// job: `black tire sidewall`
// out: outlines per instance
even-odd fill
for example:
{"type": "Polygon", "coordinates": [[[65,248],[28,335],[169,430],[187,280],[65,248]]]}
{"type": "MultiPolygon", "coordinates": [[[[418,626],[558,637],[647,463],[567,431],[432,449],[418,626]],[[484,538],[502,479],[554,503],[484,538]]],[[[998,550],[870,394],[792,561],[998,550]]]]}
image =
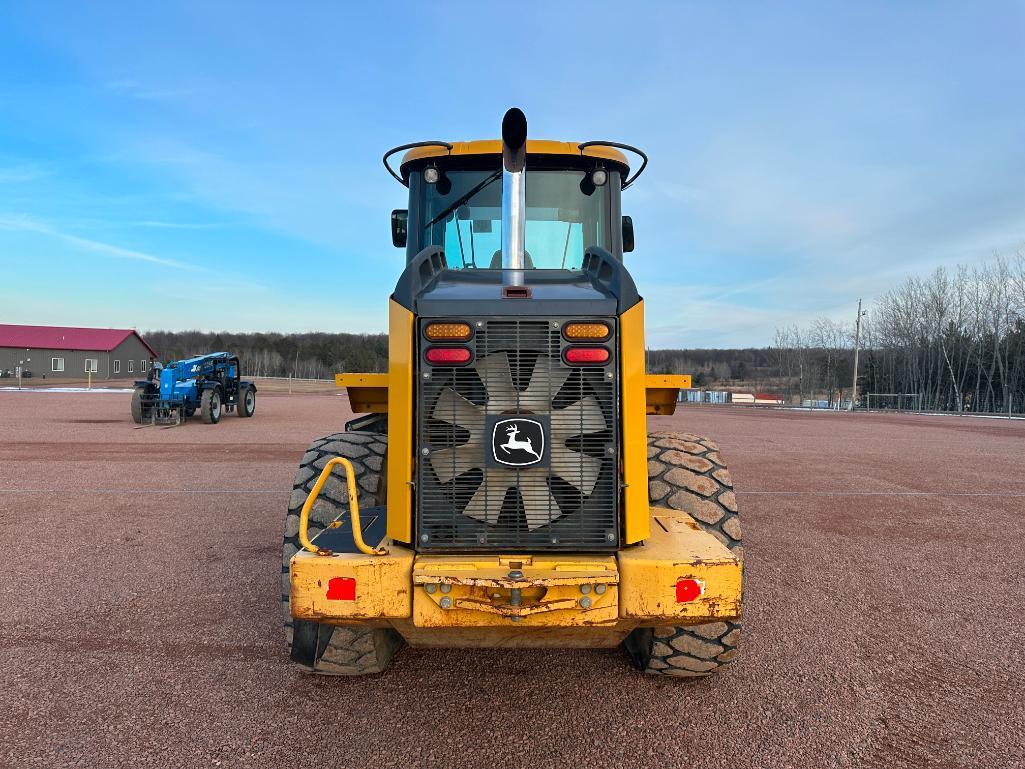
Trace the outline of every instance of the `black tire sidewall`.
{"type": "Polygon", "coordinates": [[[211,424],[215,424],[219,422],[223,405],[221,399],[219,391],[215,388],[211,388],[203,391],[201,398],[200,409],[202,418],[205,423],[211,424]]]}
{"type": "Polygon", "coordinates": [[[149,410],[142,405],[142,399],[146,392],[146,388],[142,387],[136,387],[133,393],[131,407],[131,411],[133,419],[138,425],[144,422],[148,415],[149,410]]]}
{"type": "Polygon", "coordinates": [[[244,417],[251,417],[255,412],[255,392],[249,387],[244,387],[239,389],[238,403],[237,407],[239,416],[244,417]]]}

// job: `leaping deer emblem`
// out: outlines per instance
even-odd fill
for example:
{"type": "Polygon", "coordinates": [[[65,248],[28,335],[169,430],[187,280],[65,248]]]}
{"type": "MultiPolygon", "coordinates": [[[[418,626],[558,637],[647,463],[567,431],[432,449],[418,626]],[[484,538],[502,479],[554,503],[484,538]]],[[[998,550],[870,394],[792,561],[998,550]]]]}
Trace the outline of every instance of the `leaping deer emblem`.
{"type": "Polygon", "coordinates": [[[506,430],[508,437],[507,442],[499,446],[508,454],[514,449],[519,449],[527,452],[539,460],[542,458],[533,448],[531,439],[528,437],[522,440],[516,437],[520,429],[515,425],[510,425],[506,430]]]}

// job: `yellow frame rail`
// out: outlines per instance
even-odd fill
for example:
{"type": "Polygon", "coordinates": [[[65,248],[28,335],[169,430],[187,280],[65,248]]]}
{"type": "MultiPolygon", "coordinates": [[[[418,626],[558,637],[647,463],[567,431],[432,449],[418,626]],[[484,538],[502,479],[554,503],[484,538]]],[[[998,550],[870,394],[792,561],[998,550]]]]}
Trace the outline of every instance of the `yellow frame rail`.
{"type": "Polygon", "coordinates": [[[346,388],[352,409],[354,413],[388,413],[388,403],[389,375],[385,373],[335,373],[335,386],[346,388]]]}
{"type": "Polygon", "coordinates": [[[690,389],[692,385],[692,375],[683,375],[647,374],[645,378],[646,400],[646,414],[651,415],[671,415],[675,413],[680,389],[690,389]]]}
{"type": "Polygon", "coordinates": [[[328,556],[333,555],[332,551],[319,548],[311,542],[308,536],[309,514],[322,489],[334,467],[341,465],[345,471],[349,506],[354,542],[359,551],[367,555],[387,555],[388,551],[385,547],[370,547],[363,540],[359,514],[359,508],[354,468],[348,458],[336,457],[328,461],[315,484],[301,510],[298,537],[304,549],[314,554],[328,556]]]}

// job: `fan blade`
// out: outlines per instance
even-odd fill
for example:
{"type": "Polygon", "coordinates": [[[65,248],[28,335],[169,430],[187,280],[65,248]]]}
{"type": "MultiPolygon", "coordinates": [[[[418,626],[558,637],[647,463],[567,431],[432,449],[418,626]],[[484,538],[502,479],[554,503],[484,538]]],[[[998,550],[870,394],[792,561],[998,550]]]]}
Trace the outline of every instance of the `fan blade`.
{"type": "Polygon", "coordinates": [[[431,453],[430,458],[431,466],[441,482],[445,483],[457,476],[475,468],[483,468],[484,460],[480,442],[472,439],[469,442],[455,447],[439,449],[431,453]]]}
{"type": "Polygon", "coordinates": [[[462,427],[470,432],[474,436],[479,436],[484,427],[484,413],[482,408],[476,405],[457,393],[451,388],[445,388],[436,401],[431,414],[432,418],[462,427]]]}
{"type": "Polygon", "coordinates": [[[561,445],[569,438],[578,435],[596,432],[606,429],[607,424],[601,409],[599,405],[593,396],[588,396],[562,409],[551,411],[551,428],[553,444],[561,445]]]}
{"type": "Polygon", "coordinates": [[[546,483],[546,473],[542,470],[532,470],[520,471],[518,480],[516,471],[500,470],[491,470],[463,511],[464,515],[493,525],[497,523],[508,488],[518,488],[529,530],[534,530],[559,518],[562,514],[546,483]]]}
{"type": "Polygon", "coordinates": [[[520,396],[522,404],[535,411],[546,411],[551,408],[551,404],[570,374],[570,370],[563,368],[554,368],[552,359],[540,355],[535,363],[527,389],[520,396]]]}
{"type": "Polygon", "coordinates": [[[508,357],[507,353],[503,352],[487,356],[476,364],[475,368],[488,393],[488,401],[487,406],[489,413],[498,413],[517,408],[518,394],[514,386],[508,357]]]}
{"type": "Polygon", "coordinates": [[[498,520],[505,495],[508,489],[516,485],[516,472],[502,469],[490,469],[475,493],[461,513],[464,515],[489,524],[494,524],[498,520]]]}
{"type": "Polygon", "coordinates": [[[518,486],[529,530],[533,531],[539,527],[547,525],[561,517],[562,513],[546,482],[546,472],[537,470],[531,471],[522,472],[518,486]]]}
{"type": "Polygon", "coordinates": [[[602,460],[568,448],[562,442],[552,444],[551,453],[551,473],[575,488],[585,496],[589,496],[593,491],[597,481],[602,463],[602,460]]]}

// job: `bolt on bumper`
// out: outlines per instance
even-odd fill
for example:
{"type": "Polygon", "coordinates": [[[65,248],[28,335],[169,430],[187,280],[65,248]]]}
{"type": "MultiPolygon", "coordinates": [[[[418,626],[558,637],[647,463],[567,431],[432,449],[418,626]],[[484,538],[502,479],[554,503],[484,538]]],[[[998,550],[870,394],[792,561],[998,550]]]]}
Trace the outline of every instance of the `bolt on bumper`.
{"type": "Polygon", "coordinates": [[[681,511],[652,508],[652,535],[642,544],[624,549],[613,556],[586,554],[502,555],[418,555],[411,549],[389,543],[388,554],[336,553],[326,557],[302,550],[291,559],[291,605],[294,618],[339,624],[390,624],[391,619],[422,628],[508,627],[512,622],[522,629],[552,627],[634,627],[644,625],[684,625],[739,617],[742,599],[742,563],[733,553],[681,511]],[[328,598],[332,579],[353,580],[354,590],[334,593],[346,600],[328,598]]]}

